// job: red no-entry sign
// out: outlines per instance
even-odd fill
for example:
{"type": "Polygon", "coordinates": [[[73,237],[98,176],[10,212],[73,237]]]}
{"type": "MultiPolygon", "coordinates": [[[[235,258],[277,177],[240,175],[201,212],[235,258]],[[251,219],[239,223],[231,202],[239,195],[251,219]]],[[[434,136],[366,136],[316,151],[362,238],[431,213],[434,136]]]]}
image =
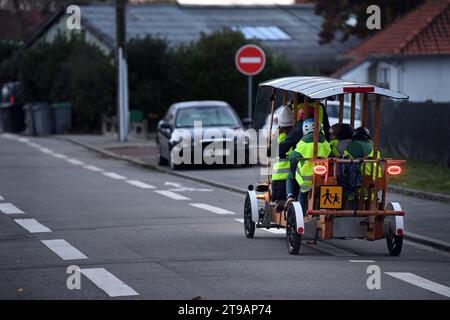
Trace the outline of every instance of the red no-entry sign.
{"type": "Polygon", "coordinates": [[[239,71],[245,75],[249,76],[253,76],[261,72],[265,65],[266,59],[264,51],[259,47],[255,45],[244,45],[238,50],[236,54],[235,59],[236,66],[239,71]]]}

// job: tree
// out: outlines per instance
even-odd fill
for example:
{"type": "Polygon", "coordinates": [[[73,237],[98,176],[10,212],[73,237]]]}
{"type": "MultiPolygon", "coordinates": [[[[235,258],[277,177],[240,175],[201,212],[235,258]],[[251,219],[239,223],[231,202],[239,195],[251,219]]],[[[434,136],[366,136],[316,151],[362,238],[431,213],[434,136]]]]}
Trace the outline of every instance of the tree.
{"type": "Polygon", "coordinates": [[[315,0],[315,13],[324,17],[320,34],[320,43],[329,43],[339,34],[341,34],[341,41],[345,41],[351,36],[356,36],[362,39],[378,30],[369,30],[366,26],[366,21],[369,16],[366,12],[367,8],[371,5],[378,5],[381,10],[381,24],[382,28],[386,26],[397,18],[403,15],[425,0],[336,0],[332,1],[326,0],[315,0]]]}
{"type": "Polygon", "coordinates": [[[115,72],[112,62],[112,57],[107,57],[95,46],[87,43],[80,37],[73,37],[69,39],[59,35],[53,43],[41,43],[35,47],[22,52],[16,63],[18,71],[18,80],[22,82],[24,97],[27,102],[56,102],[67,101],[73,104],[75,120],[75,130],[80,131],[99,131],[102,114],[112,114],[114,109],[115,94],[115,72]]]}
{"type": "MultiPolygon", "coordinates": [[[[242,33],[224,29],[208,35],[202,34],[198,42],[182,48],[177,52],[178,70],[179,78],[176,86],[183,100],[215,99],[229,102],[241,116],[246,116],[247,96],[247,77],[243,75],[235,68],[235,54],[242,45],[250,43],[259,44],[258,42],[246,40],[242,33]]],[[[264,48],[266,55],[266,66],[263,72],[255,77],[253,90],[255,94],[257,84],[262,81],[277,77],[295,74],[297,69],[283,56],[274,55],[268,49],[264,48]]]]}

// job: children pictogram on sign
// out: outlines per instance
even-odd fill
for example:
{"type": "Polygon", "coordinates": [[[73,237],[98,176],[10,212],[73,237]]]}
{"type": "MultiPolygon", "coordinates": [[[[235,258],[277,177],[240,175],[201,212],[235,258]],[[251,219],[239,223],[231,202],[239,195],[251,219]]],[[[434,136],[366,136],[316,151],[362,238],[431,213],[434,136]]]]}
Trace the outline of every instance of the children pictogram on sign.
{"type": "Polygon", "coordinates": [[[324,186],[320,186],[320,208],[323,209],[341,209],[342,207],[342,187],[338,186],[328,185],[324,186]]]}
{"type": "Polygon", "coordinates": [[[323,204],[326,205],[328,201],[331,205],[333,202],[331,200],[331,198],[332,194],[331,194],[329,189],[326,189],[326,193],[322,196],[322,198],[325,197],[323,204]]]}

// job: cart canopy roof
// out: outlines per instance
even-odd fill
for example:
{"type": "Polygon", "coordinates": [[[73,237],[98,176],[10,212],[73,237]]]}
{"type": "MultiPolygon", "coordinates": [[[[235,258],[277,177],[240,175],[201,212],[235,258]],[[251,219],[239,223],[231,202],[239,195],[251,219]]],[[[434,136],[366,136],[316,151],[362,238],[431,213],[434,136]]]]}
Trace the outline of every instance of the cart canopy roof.
{"type": "Polygon", "coordinates": [[[387,89],[366,83],[346,81],[340,79],[325,77],[303,76],[295,76],[275,79],[264,82],[259,85],[261,87],[270,87],[274,88],[302,94],[312,99],[322,99],[337,95],[349,93],[365,93],[382,95],[390,98],[399,99],[408,99],[408,96],[400,92],[387,89]]]}

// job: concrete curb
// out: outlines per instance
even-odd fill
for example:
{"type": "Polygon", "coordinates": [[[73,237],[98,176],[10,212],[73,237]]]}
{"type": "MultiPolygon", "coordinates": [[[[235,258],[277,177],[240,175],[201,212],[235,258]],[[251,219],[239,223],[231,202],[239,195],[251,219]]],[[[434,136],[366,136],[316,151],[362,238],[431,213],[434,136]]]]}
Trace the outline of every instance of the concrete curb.
{"type": "MultiPolygon", "coordinates": [[[[243,195],[247,192],[246,190],[224,184],[207,179],[186,174],[141,161],[141,160],[126,156],[119,155],[105,149],[88,144],[69,137],[56,137],[56,139],[67,141],[103,155],[114,159],[126,161],[132,164],[160,172],[194,181],[222,189],[243,195]]],[[[450,244],[443,241],[416,234],[415,233],[407,232],[404,237],[408,240],[446,251],[450,252],[450,244]]],[[[426,197],[430,194],[435,195],[431,193],[423,193],[419,191],[409,189],[401,190],[405,188],[395,186],[390,187],[390,191],[409,195],[418,196],[422,198],[433,200],[440,198],[440,196],[434,199],[426,197]]],[[[441,201],[450,202],[450,198],[443,195],[444,199],[449,198],[448,200],[438,200],[441,201]]]]}
{"type": "Polygon", "coordinates": [[[388,188],[389,191],[393,192],[412,196],[424,199],[443,202],[450,202],[450,196],[446,195],[429,192],[421,191],[404,187],[402,187],[394,185],[390,185],[388,188]]]}
{"type": "Polygon", "coordinates": [[[408,240],[426,245],[435,248],[450,252],[450,244],[443,241],[439,240],[413,233],[409,232],[405,232],[404,238],[408,240]]]}

